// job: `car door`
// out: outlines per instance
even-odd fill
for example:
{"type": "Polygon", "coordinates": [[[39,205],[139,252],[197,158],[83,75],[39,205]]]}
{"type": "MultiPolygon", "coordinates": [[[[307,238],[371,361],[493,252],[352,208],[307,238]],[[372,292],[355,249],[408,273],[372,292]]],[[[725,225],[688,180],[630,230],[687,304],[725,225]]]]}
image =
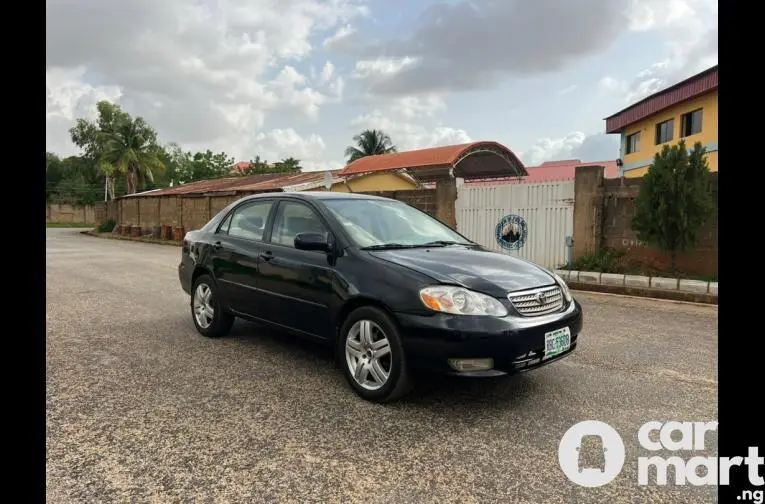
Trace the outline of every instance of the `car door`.
{"type": "Polygon", "coordinates": [[[332,323],[330,311],[331,299],[333,292],[334,269],[330,263],[330,255],[325,252],[299,250],[294,247],[295,236],[302,232],[329,233],[329,228],[321,216],[308,204],[294,200],[281,200],[275,212],[272,227],[263,259],[259,267],[259,288],[267,298],[263,305],[269,310],[269,318],[274,322],[298,331],[323,338],[332,337],[332,323]]]}
{"type": "Polygon", "coordinates": [[[216,239],[213,246],[213,272],[229,308],[237,313],[260,318],[263,314],[258,301],[258,269],[265,246],[263,239],[270,214],[275,205],[275,200],[257,200],[246,202],[234,208],[222,223],[216,234],[216,239]]]}

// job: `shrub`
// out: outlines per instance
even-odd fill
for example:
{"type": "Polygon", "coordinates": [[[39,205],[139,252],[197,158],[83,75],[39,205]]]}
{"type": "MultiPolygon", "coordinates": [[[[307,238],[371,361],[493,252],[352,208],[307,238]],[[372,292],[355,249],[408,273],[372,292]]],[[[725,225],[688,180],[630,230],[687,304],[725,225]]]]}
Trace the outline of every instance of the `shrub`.
{"type": "Polygon", "coordinates": [[[638,233],[638,238],[656,247],[663,252],[668,252],[670,256],[670,270],[675,273],[677,253],[685,251],[696,243],[700,228],[714,212],[714,203],[709,185],[709,169],[705,156],[706,151],[698,141],[689,154],[684,141],[680,141],[676,146],[664,146],[661,152],[656,154],[653,163],[644,176],[636,202],[636,213],[632,222],[632,228],[638,233]]]}
{"type": "Polygon", "coordinates": [[[117,224],[115,220],[111,219],[107,219],[100,224],[97,229],[98,233],[103,233],[112,232],[115,227],[117,224]]]}
{"type": "MultiPolygon", "coordinates": [[[[620,261],[625,255],[625,251],[610,249],[603,249],[603,250],[583,256],[573,261],[571,265],[570,269],[581,271],[608,272],[616,272],[620,265],[620,261]]],[[[568,264],[562,268],[568,269],[568,264]]]]}

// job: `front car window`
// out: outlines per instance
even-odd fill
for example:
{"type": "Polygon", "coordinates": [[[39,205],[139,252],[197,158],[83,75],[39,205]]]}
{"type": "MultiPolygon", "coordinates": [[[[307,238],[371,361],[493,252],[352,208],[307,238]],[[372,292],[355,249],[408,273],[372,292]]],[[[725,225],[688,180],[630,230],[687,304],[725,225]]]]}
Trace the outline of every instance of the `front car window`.
{"type": "Polygon", "coordinates": [[[311,232],[312,233],[327,233],[326,228],[317,214],[305,204],[293,202],[282,202],[280,205],[276,215],[271,236],[271,242],[277,244],[285,246],[294,247],[294,241],[296,236],[301,233],[311,232]]]}
{"type": "Polygon", "coordinates": [[[467,244],[472,243],[447,226],[426,214],[402,202],[368,199],[330,199],[323,202],[339,221],[354,242],[360,247],[380,246],[388,244],[396,244],[414,246],[440,241],[467,244]]]}

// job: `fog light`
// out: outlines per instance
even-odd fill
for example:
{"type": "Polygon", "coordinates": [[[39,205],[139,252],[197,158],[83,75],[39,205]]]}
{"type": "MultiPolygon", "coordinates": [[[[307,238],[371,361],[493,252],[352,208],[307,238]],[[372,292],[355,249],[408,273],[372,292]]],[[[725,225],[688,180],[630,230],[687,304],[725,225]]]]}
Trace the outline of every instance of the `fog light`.
{"type": "Polygon", "coordinates": [[[461,372],[472,371],[483,371],[492,369],[494,365],[493,358],[476,358],[460,359],[454,358],[456,359],[449,359],[448,361],[451,367],[456,370],[461,372]]]}

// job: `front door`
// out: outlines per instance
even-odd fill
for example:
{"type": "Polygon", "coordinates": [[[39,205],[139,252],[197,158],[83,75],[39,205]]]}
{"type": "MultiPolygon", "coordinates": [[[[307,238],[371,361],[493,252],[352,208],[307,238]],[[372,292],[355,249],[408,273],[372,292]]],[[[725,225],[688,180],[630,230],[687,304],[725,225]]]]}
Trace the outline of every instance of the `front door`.
{"type": "Polygon", "coordinates": [[[262,316],[257,290],[259,265],[265,246],[263,239],[267,221],[274,204],[274,200],[258,200],[245,203],[235,208],[223,223],[216,236],[213,264],[214,273],[229,308],[237,312],[254,317],[262,316]]]}
{"type": "Polygon", "coordinates": [[[334,270],[329,261],[330,257],[326,252],[297,250],[294,246],[295,235],[304,232],[329,233],[328,228],[320,216],[309,205],[295,201],[281,201],[276,211],[270,238],[263,261],[259,263],[259,280],[258,287],[268,299],[264,304],[268,311],[268,319],[283,326],[324,338],[332,337],[333,331],[330,309],[333,288],[334,270]]]}

